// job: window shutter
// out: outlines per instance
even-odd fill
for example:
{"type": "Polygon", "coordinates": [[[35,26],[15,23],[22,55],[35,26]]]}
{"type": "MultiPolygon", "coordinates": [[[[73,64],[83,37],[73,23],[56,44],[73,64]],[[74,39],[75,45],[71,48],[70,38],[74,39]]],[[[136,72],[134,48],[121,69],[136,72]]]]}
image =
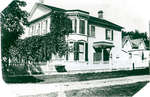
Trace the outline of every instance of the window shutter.
{"type": "MultiPolygon", "coordinates": [[[[68,60],[68,50],[66,53],[66,60],[68,60]]],[[[67,43],[67,46],[69,49],[68,45],[67,43]]]]}
{"type": "Polygon", "coordinates": [[[87,35],[90,36],[89,31],[89,24],[87,24],[87,35]]]}
{"type": "Polygon", "coordinates": [[[74,42],[74,60],[79,60],[79,43],[78,42],[74,42]]]}
{"type": "Polygon", "coordinates": [[[113,33],[113,29],[112,31],[112,35],[111,33],[112,37],[111,35],[112,39],[113,41],[113,35],[114,37],[113,33]]]}
{"type": "Polygon", "coordinates": [[[108,34],[107,36],[108,32],[107,34],[108,30],[106,28],[106,41],[107,39],[108,34]]]}
{"type": "Polygon", "coordinates": [[[84,31],[82,31],[84,35],[85,33],[85,21],[83,19],[83,23],[82,26],[83,24],[82,30],[84,31]]]}
{"type": "Polygon", "coordinates": [[[85,61],[88,61],[88,43],[85,43],[85,61]]]}

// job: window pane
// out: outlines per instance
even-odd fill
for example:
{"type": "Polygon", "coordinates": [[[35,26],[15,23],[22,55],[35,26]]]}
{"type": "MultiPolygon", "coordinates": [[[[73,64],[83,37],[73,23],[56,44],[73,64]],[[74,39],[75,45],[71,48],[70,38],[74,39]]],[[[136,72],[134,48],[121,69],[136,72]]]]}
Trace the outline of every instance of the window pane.
{"type": "Polygon", "coordinates": [[[113,30],[107,29],[106,30],[106,40],[113,40],[113,30]]]}
{"type": "Polygon", "coordinates": [[[85,34],[85,21],[84,20],[80,20],[80,24],[79,33],[84,34],[85,34]]]}
{"type": "Polygon", "coordinates": [[[40,34],[40,24],[39,22],[37,29],[37,33],[35,34],[40,34]]]}
{"type": "Polygon", "coordinates": [[[47,21],[46,19],[43,23],[43,32],[44,34],[47,33],[47,21]]]}
{"type": "Polygon", "coordinates": [[[95,26],[91,26],[91,36],[95,36],[95,26]]]}
{"type": "Polygon", "coordinates": [[[84,61],[84,53],[79,53],[79,59],[80,61],[84,61]]]}
{"type": "Polygon", "coordinates": [[[79,44],[79,52],[84,52],[84,44],[79,44]]]}
{"type": "Polygon", "coordinates": [[[93,54],[94,56],[94,61],[100,61],[101,59],[101,53],[99,52],[97,52],[93,54]]]}
{"type": "Polygon", "coordinates": [[[76,33],[76,29],[77,21],[78,20],[74,19],[72,21],[72,28],[74,32],[75,33],[76,33]]]}

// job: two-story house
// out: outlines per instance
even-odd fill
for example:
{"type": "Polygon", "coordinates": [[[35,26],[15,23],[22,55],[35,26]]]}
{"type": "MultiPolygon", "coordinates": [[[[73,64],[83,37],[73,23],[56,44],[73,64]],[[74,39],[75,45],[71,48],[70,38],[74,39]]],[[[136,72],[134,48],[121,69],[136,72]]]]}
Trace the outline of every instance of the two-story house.
{"type": "Polygon", "coordinates": [[[89,12],[88,12],[81,10],[67,10],[47,5],[39,3],[36,3],[32,9],[30,15],[28,19],[30,23],[29,27],[27,29],[27,36],[29,37],[35,35],[43,35],[49,32],[50,32],[50,24],[51,22],[50,13],[52,10],[64,12],[64,13],[68,14],[68,16],[72,21],[72,27],[73,33],[72,33],[67,37],[67,41],[69,46],[72,51],[67,55],[61,58],[60,59],[57,55],[53,55],[52,59],[44,66],[43,67],[45,71],[51,71],[54,66],[57,65],[64,65],[67,71],[78,70],[85,70],[106,69],[110,69],[111,66],[114,59],[115,61],[119,56],[119,51],[121,51],[122,45],[122,37],[121,39],[122,34],[121,30],[124,28],[116,24],[106,20],[103,17],[103,11],[99,11],[97,17],[91,16],[90,16],[89,12]]]}

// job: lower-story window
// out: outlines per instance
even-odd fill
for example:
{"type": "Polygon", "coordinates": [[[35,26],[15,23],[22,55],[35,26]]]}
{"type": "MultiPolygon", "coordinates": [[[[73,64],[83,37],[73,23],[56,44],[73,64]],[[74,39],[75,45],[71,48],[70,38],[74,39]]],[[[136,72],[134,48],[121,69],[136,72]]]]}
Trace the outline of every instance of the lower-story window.
{"type": "Polygon", "coordinates": [[[88,44],[84,42],[74,42],[74,60],[84,61],[88,61],[88,44]]]}
{"type": "Polygon", "coordinates": [[[79,61],[84,61],[84,43],[83,42],[79,42],[79,61]]]}

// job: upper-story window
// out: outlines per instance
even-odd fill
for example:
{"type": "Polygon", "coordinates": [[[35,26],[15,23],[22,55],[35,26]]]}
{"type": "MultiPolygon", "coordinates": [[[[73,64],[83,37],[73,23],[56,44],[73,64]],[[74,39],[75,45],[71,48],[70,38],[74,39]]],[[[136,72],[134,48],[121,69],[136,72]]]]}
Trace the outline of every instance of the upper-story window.
{"type": "Polygon", "coordinates": [[[92,25],[91,28],[91,35],[89,36],[95,36],[95,26],[92,25]]]}
{"type": "Polygon", "coordinates": [[[74,32],[75,33],[76,33],[77,25],[77,21],[78,20],[74,19],[72,21],[72,28],[74,32]]]}
{"type": "Polygon", "coordinates": [[[34,30],[34,26],[31,26],[31,35],[33,35],[34,30]]]}
{"type": "Polygon", "coordinates": [[[80,34],[85,34],[85,21],[84,20],[80,20],[79,31],[80,34]]]}
{"type": "Polygon", "coordinates": [[[113,30],[109,29],[106,29],[106,40],[113,40],[113,30]]]}
{"type": "Polygon", "coordinates": [[[29,35],[39,35],[46,34],[48,30],[48,20],[43,20],[45,21],[41,21],[36,24],[34,24],[30,27],[29,32],[30,30],[29,35]]]}
{"type": "Polygon", "coordinates": [[[38,24],[37,33],[35,34],[40,34],[40,30],[41,26],[39,22],[38,24]]]}
{"type": "Polygon", "coordinates": [[[43,25],[42,29],[42,33],[45,33],[43,34],[47,33],[47,28],[48,24],[47,26],[48,22],[49,21],[45,20],[44,19],[43,23],[42,27],[43,25]]]}
{"type": "Polygon", "coordinates": [[[88,25],[88,30],[87,28],[88,32],[87,30],[88,36],[90,36],[94,37],[95,35],[95,26],[93,25],[88,25]]]}

